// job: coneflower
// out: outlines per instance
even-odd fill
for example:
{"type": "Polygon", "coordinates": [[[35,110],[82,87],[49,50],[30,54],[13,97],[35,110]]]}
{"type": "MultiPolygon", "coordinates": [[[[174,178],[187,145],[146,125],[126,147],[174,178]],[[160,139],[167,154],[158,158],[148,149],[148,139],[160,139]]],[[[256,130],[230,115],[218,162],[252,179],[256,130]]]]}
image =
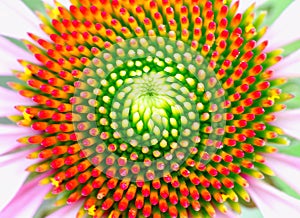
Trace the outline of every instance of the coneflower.
{"type": "MultiPolygon", "coordinates": [[[[280,125],[276,125],[276,113],[286,109],[285,102],[294,96],[281,91],[280,86],[288,80],[274,75],[273,66],[281,60],[282,50],[266,50],[268,43],[263,37],[268,29],[262,25],[266,13],[254,14],[254,3],[242,13],[238,12],[239,3],[226,0],[160,0],[143,1],[135,0],[73,0],[68,8],[56,1],[54,6],[46,5],[47,16],[37,12],[42,23],[41,28],[48,37],[29,33],[30,40],[22,40],[36,60],[24,58],[18,61],[24,69],[13,72],[21,82],[8,82],[9,86],[27,99],[28,104],[15,101],[14,105],[19,113],[8,117],[19,125],[20,134],[13,132],[21,146],[5,150],[7,155],[25,155],[34,161],[25,169],[30,172],[22,193],[35,191],[34,184],[41,183],[47,199],[37,211],[44,211],[41,216],[45,216],[66,205],[80,202],[77,217],[91,216],[98,217],[213,217],[220,212],[226,214],[228,210],[241,213],[241,206],[251,201],[250,194],[258,205],[256,181],[273,175],[272,166],[265,164],[265,158],[278,161],[272,154],[277,151],[276,144],[289,144],[280,125]]],[[[3,209],[2,216],[8,216],[13,204],[3,209]]]]}

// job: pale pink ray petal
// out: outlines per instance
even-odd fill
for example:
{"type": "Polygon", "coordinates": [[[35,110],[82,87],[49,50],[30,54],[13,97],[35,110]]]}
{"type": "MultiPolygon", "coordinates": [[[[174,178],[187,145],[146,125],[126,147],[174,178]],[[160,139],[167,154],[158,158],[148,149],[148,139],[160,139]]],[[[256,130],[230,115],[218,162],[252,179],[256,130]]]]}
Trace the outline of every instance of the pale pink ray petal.
{"type": "Polygon", "coordinates": [[[299,173],[300,167],[300,158],[294,157],[288,155],[276,153],[272,153],[274,154],[267,154],[265,155],[266,159],[266,164],[274,171],[276,175],[284,181],[292,188],[300,194],[300,188],[299,184],[294,181],[300,181],[300,171],[299,173]]]}
{"type": "Polygon", "coordinates": [[[41,23],[37,17],[22,1],[18,0],[1,0],[0,5],[0,20],[1,20],[0,24],[1,34],[3,35],[12,37],[20,39],[21,38],[27,38],[27,32],[32,32],[36,34],[39,33],[43,34],[39,27],[39,23],[41,23]]]}
{"type": "Polygon", "coordinates": [[[0,76],[3,75],[12,75],[12,70],[23,70],[24,68],[17,60],[19,59],[26,60],[33,63],[37,64],[38,63],[30,53],[19,47],[14,44],[8,40],[1,36],[0,37],[0,57],[1,61],[0,66],[0,76]]]}
{"type": "Polygon", "coordinates": [[[50,191],[51,187],[50,185],[45,186],[39,185],[39,180],[49,175],[50,171],[49,173],[43,174],[42,175],[27,183],[23,185],[13,198],[0,213],[0,217],[12,217],[16,218],[27,217],[33,217],[36,212],[38,208],[41,204],[46,194],[50,191]]]}
{"type": "Polygon", "coordinates": [[[293,78],[300,77],[300,50],[297,51],[293,53],[281,60],[278,64],[274,65],[275,66],[270,69],[274,70],[274,78],[283,77],[289,78],[293,78]]]}
{"type": "Polygon", "coordinates": [[[270,124],[280,127],[287,135],[288,135],[293,137],[297,139],[300,139],[300,128],[299,130],[300,124],[300,109],[296,109],[294,110],[289,110],[276,113],[276,120],[270,124]]]}
{"type": "MultiPolygon", "coordinates": [[[[36,162],[25,158],[25,156],[30,152],[28,151],[24,151],[26,152],[22,152],[15,154],[3,156],[0,156],[0,173],[1,177],[0,196],[0,212],[15,195],[29,174],[25,169],[29,166],[35,163],[36,162]]],[[[0,217],[4,217],[2,216],[0,215],[0,217]]]]}
{"type": "Polygon", "coordinates": [[[77,214],[83,203],[82,199],[81,201],[80,199],[79,201],[73,204],[69,205],[67,205],[58,210],[51,214],[45,217],[48,218],[58,218],[56,217],[65,218],[72,218],[76,217],[77,214]]]}
{"type": "MultiPolygon", "coordinates": [[[[254,3],[255,3],[255,6],[258,7],[268,1],[266,0],[240,0],[239,3],[239,7],[238,12],[243,12],[247,9],[254,3]]],[[[233,2],[235,2],[234,0],[233,2]]]]}
{"type": "Polygon", "coordinates": [[[255,179],[248,177],[247,179],[250,185],[247,190],[250,195],[252,199],[260,210],[264,218],[284,217],[288,217],[295,218],[300,217],[300,200],[294,198],[282,192],[268,184],[260,180],[255,179]]]}
{"type": "Polygon", "coordinates": [[[1,155],[14,149],[20,148],[26,146],[21,144],[16,140],[22,137],[29,136],[36,134],[31,128],[27,128],[21,127],[14,125],[8,125],[0,124],[0,155],[1,155]]]}
{"type": "Polygon", "coordinates": [[[0,88],[0,117],[10,116],[11,115],[20,114],[14,107],[17,105],[34,105],[34,102],[27,98],[23,97],[20,95],[15,91],[9,90],[5,88],[1,87],[0,88]]]}
{"type": "Polygon", "coordinates": [[[269,49],[279,48],[292,42],[300,39],[300,30],[299,28],[295,28],[295,25],[300,18],[300,1],[293,1],[286,9],[277,19],[268,30],[264,37],[263,36],[263,40],[268,40],[269,42],[269,49]]]}

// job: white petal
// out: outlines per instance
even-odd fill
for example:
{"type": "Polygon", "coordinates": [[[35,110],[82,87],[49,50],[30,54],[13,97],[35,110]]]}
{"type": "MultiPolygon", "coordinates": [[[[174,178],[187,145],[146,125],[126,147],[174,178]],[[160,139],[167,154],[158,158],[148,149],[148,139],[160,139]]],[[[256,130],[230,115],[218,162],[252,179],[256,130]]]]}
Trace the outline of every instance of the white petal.
{"type": "Polygon", "coordinates": [[[272,122],[271,124],[279,127],[288,135],[293,137],[297,139],[300,139],[300,132],[299,128],[300,118],[300,109],[295,109],[297,110],[289,110],[276,113],[276,121],[272,122]]]}
{"type": "Polygon", "coordinates": [[[18,63],[17,59],[21,59],[29,61],[34,63],[38,63],[37,62],[30,53],[19,47],[3,37],[0,36],[0,57],[1,61],[0,68],[0,75],[12,75],[12,70],[23,70],[24,68],[18,63]]]}
{"type": "MultiPolygon", "coordinates": [[[[256,8],[265,3],[266,2],[268,1],[266,0],[240,0],[239,3],[239,7],[238,11],[240,12],[244,12],[247,9],[254,3],[255,3],[256,8]]],[[[235,2],[234,0],[233,2],[235,2]]]]}
{"type": "Polygon", "coordinates": [[[286,57],[273,67],[271,68],[274,70],[275,74],[274,73],[274,78],[282,77],[291,78],[300,77],[300,50],[299,50],[295,52],[286,57]]]}
{"type": "Polygon", "coordinates": [[[300,1],[297,0],[292,2],[287,8],[279,17],[273,24],[269,29],[266,34],[263,38],[269,41],[269,44],[271,49],[278,48],[294,41],[300,39],[300,29],[298,28],[297,27],[297,23],[300,19],[300,1]]]}
{"type": "MultiPolygon", "coordinates": [[[[34,164],[35,163],[31,160],[26,159],[25,156],[28,152],[21,152],[23,153],[18,153],[12,156],[8,156],[2,157],[0,159],[0,173],[1,177],[0,196],[1,196],[0,201],[0,211],[6,206],[15,195],[29,174],[29,173],[25,171],[26,168],[32,164],[34,164]]],[[[3,216],[0,215],[0,217],[5,217],[3,216]]]]}
{"type": "Polygon", "coordinates": [[[16,38],[27,38],[27,32],[42,33],[39,27],[39,23],[41,23],[37,17],[32,12],[22,1],[18,0],[1,0],[0,5],[0,24],[1,34],[4,35],[16,38]]]}
{"type": "MultiPolygon", "coordinates": [[[[57,2],[58,2],[64,6],[68,9],[70,9],[68,8],[72,5],[71,4],[70,0],[57,0],[57,2]]],[[[52,6],[56,5],[54,4],[54,0],[41,0],[44,2],[52,6]]]]}
{"type": "Polygon", "coordinates": [[[250,184],[249,188],[247,189],[252,199],[260,210],[264,218],[287,217],[292,218],[296,218],[300,217],[300,200],[294,198],[284,193],[262,181],[251,178],[247,178],[250,184]]]}
{"type": "Polygon", "coordinates": [[[33,105],[33,103],[30,99],[26,98],[23,97],[16,92],[11,90],[6,89],[2,87],[0,87],[0,117],[3,117],[11,115],[20,114],[14,107],[17,105],[33,105]]]}
{"type": "Polygon", "coordinates": [[[22,137],[34,135],[34,131],[31,128],[19,127],[15,125],[2,125],[4,124],[0,125],[0,155],[12,150],[21,147],[25,147],[16,141],[20,138],[22,137]]]}
{"type": "Polygon", "coordinates": [[[287,155],[276,153],[272,154],[269,154],[265,155],[266,159],[266,164],[274,171],[276,175],[284,181],[292,188],[299,193],[300,193],[300,187],[298,183],[295,181],[300,181],[300,175],[299,171],[300,167],[300,158],[298,158],[287,155]]]}
{"type": "Polygon", "coordinates": [[[13,217],[17,218],[26,217],[33,217],[36,212],[38,208],[41,204],[45,196],[50,190],[51,186],[39,186],[38,181],[42,178],[46,176],[44,175],[43,175],[38,178],[37,178],[30,182],[22,186],[15,196],[10,202],[0,213],[0,217],[13,217]]]}

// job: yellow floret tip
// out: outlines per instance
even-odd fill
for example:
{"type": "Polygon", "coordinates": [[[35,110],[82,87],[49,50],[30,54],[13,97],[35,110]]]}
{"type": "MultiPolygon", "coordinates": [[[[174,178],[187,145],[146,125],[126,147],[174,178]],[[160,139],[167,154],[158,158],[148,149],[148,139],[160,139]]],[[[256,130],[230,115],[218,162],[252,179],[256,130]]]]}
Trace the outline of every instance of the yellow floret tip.
{"type": "Polygon", "coordinates": [[[51,181],[52,185],[56,187],[56,188],[59,187],[59,181],[58,181],[53,178],[51,178],[51,181]]]}
{"type": "Polygon", "coordinates": [[[94,204],[93,206],[91,206],[88,210],[88,215],[93,216],[95,215],[95,212],[96,208],[94,204]]]}

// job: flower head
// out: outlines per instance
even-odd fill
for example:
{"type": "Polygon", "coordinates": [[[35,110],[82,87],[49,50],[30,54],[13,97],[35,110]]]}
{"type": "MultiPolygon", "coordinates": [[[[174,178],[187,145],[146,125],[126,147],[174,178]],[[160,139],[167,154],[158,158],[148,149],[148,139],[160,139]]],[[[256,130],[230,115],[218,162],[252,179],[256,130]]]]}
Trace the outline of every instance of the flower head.
{"type": "MultiPolygon", "coordinates": [[[[276,113],[285,109],[284,102],[294,96],[281,91],[280,86],[288,81],[283,78],[275,78],[272,67],[281,60],[281,50],[266,50],[268,43],[263,37],[267,29],[262,24],[265,14],[255,16],[253,4],[242,13],[238,12],[239,2],[219,0],[212,1],[154,0],[111,0],[74,0],[69,8],[55,1],[55,6],[46,5],[47,17],[39,12],[41,28],[47,36],[42,37],[29,32],[30,40],[22,40],[38,62],[25,59],[18,60],[25,70],[15,71],[16,77],[24,82],[11,82],[7,85],[29,100],[30,104],[14,104],[20,114],[9,117],[30,132],[17,139],[28,153],[27,158],[36,160],[27,168],[33,181],[27,185],[31,192],[35,179],[52,189],[46,196],[54,203],[48,212],[81,201],[77,216],[108,217],[160,217],[164,216],[179,217],[215,216],[217,212],[225,213],[229,210],[240,212],[240,206],[251,200],[247,191],[249,184],[255,183],[249,176],[259,179],[273,175],[273,171],[265,164],[265,155],[276,152],[275,144],[289,144],[282,129],[275,124],[276,113]]],[[[249,191],[257,199],[257,188],[249,191]]]]}

